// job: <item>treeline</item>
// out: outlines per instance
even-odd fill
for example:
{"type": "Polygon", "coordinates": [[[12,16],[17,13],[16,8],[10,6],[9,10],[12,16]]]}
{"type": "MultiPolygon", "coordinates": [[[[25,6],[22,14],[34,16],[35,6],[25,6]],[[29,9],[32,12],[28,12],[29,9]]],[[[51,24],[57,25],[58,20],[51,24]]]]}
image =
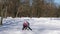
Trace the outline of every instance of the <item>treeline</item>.
{"type": "Polygon", "coordinates": [[[0,16],[5,17],[60,17],[60,5],[58,8],[54,2],[54,0],[0,0],[0,16]]]}

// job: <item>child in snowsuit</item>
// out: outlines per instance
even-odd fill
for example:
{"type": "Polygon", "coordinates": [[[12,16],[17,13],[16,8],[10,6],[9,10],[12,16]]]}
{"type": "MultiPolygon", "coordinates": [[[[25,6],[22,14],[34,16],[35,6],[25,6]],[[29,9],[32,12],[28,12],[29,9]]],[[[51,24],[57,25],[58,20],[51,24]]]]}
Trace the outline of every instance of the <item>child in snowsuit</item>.
{"type": "Polygon", "coordinates": [[[31,30],[33,30],[28,26],[30,25],[26,20],[23,24],[23,26],[22,30],[26,29],[25,30],[28,28],[31,30]]]}

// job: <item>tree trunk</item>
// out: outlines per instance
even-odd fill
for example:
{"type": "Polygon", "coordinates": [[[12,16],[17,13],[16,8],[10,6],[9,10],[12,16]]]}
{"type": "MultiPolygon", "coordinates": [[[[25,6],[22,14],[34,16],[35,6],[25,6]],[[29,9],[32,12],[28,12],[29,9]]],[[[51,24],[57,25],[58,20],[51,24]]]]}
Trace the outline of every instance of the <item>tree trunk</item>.
{"type": "Polygon", "coordinates": [[[2,22],[3,18],[1,16],[0,18],[0,25],[2,25],[2,22]]]}
{"type": "Polygon", "coordinates": [[[19,9],[18,7],[18,10],[16,14],[16,17],[18,17],[19,9]]]}
{"type": "Polygon", "coordinates": [[[0,25],[2,25],[3,17],[4,9],[1,8],[1,16],[0,21],[0,25]]]}
{"type": "Polygon", "coordinates": [[[6,7],[5,18],[7,17],[7,7],[6,7]]]}

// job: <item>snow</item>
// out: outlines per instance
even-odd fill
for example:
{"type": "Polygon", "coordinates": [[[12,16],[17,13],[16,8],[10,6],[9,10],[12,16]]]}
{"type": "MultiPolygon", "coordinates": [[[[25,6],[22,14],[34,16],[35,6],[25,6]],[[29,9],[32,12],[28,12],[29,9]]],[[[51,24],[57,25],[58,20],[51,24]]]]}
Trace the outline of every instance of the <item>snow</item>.
{"type": "Polygon", "coordinates": [[[10,17],[9,17],[5,18],[3,20],[3,24],[4,25],[0,26],[0,34],[60,34],[60,25],[59,21],[60,23],[60,18],[48,18],[42,17],[38,18],[32,17],[34,18],[26,17],[17,18],[19,17],[14,18],[10,17]],[[28,21],[30,24],[31,29],[32,27],[32,31],[28,30],[30,31],[24,30],[20,30],[22,29],[22,25],[24,21],[28,21]]]}

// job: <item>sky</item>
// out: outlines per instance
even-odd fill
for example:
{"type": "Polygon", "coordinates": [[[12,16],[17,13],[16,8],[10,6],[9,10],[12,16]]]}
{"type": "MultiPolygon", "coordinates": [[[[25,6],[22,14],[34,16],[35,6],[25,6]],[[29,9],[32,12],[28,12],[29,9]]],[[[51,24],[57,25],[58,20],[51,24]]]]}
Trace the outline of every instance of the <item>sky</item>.
{"type": "Polygon", "coordinates": [[[56,3],[60,5],[60,0],[55,0],[55,4],[56,3]]]}
{"type": "MultiPolygon", "coordinates": [[[[54,2],[59,5],[60,5],[60,0],[55,0],[54,2]]],[[[33,4],[31,2],[33,1],[31,0],[30,0],[30,4],[33,4]]]]}

